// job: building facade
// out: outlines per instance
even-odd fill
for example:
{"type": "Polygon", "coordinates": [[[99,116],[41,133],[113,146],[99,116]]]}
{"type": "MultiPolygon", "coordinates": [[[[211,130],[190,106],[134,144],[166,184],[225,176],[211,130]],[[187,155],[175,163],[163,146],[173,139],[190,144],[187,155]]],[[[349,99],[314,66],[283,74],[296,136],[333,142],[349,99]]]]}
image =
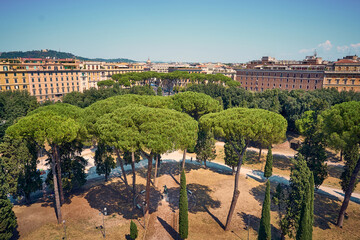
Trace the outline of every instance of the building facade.
{"type": "Polygon", "coordinates": [[[271,89],[294,90],[298,89],[309,90],[321,89],[324,75],[324,71],[310,70],[302,70],[292,69],[287,67],[281,66],[274,66],[270,68],[260,69],[237,69],[236,80],[240,82],[241,86],[247,90],[254,91],[263,91],[267,89],[271,89]]]}
{"type": "Polygon", "coordinates": [[[92,87],[97,88],[97,82],[110,79],[113,74],[120,74],[130,72],[140,72],[144,71],[144,64],[138,63],[133,64],[123,63],[88,62],[82,62],[76,59],[24,58],[17,59],[0,59],[0,91],[13,90],[27,90],[31,95],[35,96],[40,103],[47,100],[56,101],[60,100],[65,94],[75,91],[81,92],[92,87]]]}
{"type": "Polygon", "coordinates": [[[350,91],[360,92],[360,62],[357,56],[347,56],[331,65],[325,73],[323,83],[323,88],[335,88],[339,91],[350,91]]]}

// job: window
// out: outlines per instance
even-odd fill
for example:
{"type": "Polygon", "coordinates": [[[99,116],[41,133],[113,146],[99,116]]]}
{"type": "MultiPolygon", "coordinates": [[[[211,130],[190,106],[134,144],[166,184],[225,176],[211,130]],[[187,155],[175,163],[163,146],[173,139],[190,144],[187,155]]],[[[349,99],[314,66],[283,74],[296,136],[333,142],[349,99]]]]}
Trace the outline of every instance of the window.
{"type": "MultiPolygon", "coordinates": [[[[5,73],[5,77],[9,76],[8,75],[8,73],[5,73]]],[[[4,68],[5,68],[5,67],[4,66],[4,68]]]]}
{"type": "Polygon", "coordinates": [[[331,84],[331,79],[328,79],[328,84],[331,84]]]}
{"type": "Polygon", "coordinates": [[[38,82],[40,82],[40,78],[38,78],[38,82]]]}
{"type": "Polygon", "coordinates": [[[26,81],[25,77],[23,80],[23,83],[27,82],[26,81]]]}
{"type": "Polygon", "coordinates": [[[27,85],[23,85],[23,89],[26,89],[27,87],[27,85]]]}
{"type": "Polygon", "coordinates": [[[339,79],[336,79],[336,84],[339,84],[339,79]]]}
{"type": "Polygon", "coordinates": [[[25,76],[25,73],[22,73],[22,76],[25,76]]]}
{"type": "Polygon", "coordinates": [[[45,84],[45,87],[47,87],[47,84],[45,84]]]}
{"type": "Polygon", "coordinates": [[[15,85],[15,89],[19,89],[19,86],[17,85],[15,85]]]}
{"type": "Polygon", "coordinates": [[[9,82],[9,80],[7,78],[6,81],[7,85],[9,82]]]}
{"type": "Polygon", "coordinates": [[[14,73],[14,78],[16,75],[16,73],[14,73]]]}
{"type": "Polygon", "coordinates": [[[342,80],[344,81],[344,84],[347,84],[347,79],[342,80]]]}
{"type": "Polygon", "coordinates": [[[10,90],[10,86],[6,86],[6,90],[10,90]]]}
{"type": "Polygon", "coordinates": [[[44,78],[44,82],[48,81],[46,80],[48,79],[44,78]]]}
{"type": "Polygon", "coordinates": [[[355,80],[353,79],[351,81],[353,86],[355,84],[355,80]]]}

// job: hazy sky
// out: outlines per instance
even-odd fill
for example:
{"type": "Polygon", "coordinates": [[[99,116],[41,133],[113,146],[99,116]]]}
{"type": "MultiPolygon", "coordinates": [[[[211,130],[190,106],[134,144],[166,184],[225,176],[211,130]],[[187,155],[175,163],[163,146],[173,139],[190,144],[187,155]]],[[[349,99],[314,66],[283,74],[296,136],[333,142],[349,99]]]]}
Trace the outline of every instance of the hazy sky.
{"type": "Polygon", "coordinates": [[[348,54],[360,54],[360,0],[311,0],[257,1],[195,0],[191,1],[171,0],[164,1],[148,0],[122,1],[68,0],[48,1],[36,0],[0,0],[0,51],[51,49],[74,53],[78,56],[112,58],[122,57],[137,60],[146,60],[149,56],[151,60],[166,61],[200,61],[243,62],[269,55],[281,59],[301,59],[317,50],[319,56],[329,60],[335,60],[348,54]]]}

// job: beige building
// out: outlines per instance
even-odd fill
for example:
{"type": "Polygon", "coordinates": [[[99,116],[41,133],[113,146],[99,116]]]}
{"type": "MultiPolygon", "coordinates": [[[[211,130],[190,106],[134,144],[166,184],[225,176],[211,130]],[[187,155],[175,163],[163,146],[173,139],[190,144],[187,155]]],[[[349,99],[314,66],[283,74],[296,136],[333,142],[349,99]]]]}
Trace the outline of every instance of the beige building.
{"type": "Polygon", "coordinates": [[[349,91],[351,90],[356,92],[360,92],[360,63],[359,59],[356,55],[354,56],[349,56],[342,58],[344,59],[339,60],[328,67],[328,69],[325,73],[323,84],[323,88],[335,88],[339,91],[349,91]]]}

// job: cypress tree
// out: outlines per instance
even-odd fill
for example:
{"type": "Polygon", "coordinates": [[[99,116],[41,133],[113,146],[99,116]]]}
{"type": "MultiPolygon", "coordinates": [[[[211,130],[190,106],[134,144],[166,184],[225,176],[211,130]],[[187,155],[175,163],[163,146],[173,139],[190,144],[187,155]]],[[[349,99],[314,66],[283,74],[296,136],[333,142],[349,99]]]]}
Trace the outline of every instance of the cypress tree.
{"type": "Polygon", "coordinates": [[[130,238],[133,240],[135,240],[138,236],[138,231],[137,226],[131,219],[130,228],[130,238]]]}
{"type": "Polygon", "coordinates": [[[158,96],[162,96],[162,89],[160,85],[157,89],[157,94],[158,96]]]}
{"type": "Polygon", "coordinates": [[[310,224],[309,228],[311,239],[312,237],[313,228],[314,220],[314,186],[315,184],[314,179],[314,175],[315,174],[311,173],[310,180],[309,179],[310,189],[310,208],[310,224]]]}
{"type": "Polygon", "coordinates": [[[273,157],[272,153],[271,146],[269,146],[267,155],[266,159],[266,163],[264,171],[264,177],[269,178],[272,174],[273,161],[273,157]]]}
{"type": "Polygon", "coordinates": [[[271,202],[270,197],[270,184],[269,180],[267,180],[266,187],[265,198],[263,203],[261,220],[260,221],[260,225],[259,229],[258,240],[271,240],[271,233],[270,214],[270,206],[271,202]]]}
{"type": "Polygon", "coordinates": [[[299,240],[311,240],[312,238],[312,231],[309,230],[312,228],[311,221],[311,216],[310,212],[311,206],[310,208],[311,199],[311,195],[310,184],[308,180],[307,185],[307,190],[305,194],[305,197],[302,203],[301,215],[300,216],[299,224],[296,235],[296,239],[299,240]]]}
{"type": "Polygon", "coordinates": [[[3,165],[3,162],[0,158],[0,239],[8,240],[9,239],[13,236],[14,231],[17,226],[17,222],[16,217],[12,209],[12,205],[10,201],[7,197],[8,190],[8,186],[7,182],[5,178],[5,173],[3,165]]]}
{"type": "Polygon", "coordinates": [[[184,170],[182,170],[180,182],[180,189],[179,208],[179,234],[181,239],[186,239],[188,236],[188,203],[186,185],[186,179],[184,170]]]}

